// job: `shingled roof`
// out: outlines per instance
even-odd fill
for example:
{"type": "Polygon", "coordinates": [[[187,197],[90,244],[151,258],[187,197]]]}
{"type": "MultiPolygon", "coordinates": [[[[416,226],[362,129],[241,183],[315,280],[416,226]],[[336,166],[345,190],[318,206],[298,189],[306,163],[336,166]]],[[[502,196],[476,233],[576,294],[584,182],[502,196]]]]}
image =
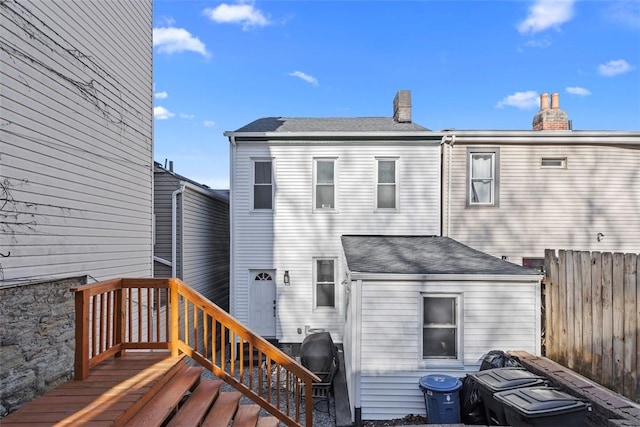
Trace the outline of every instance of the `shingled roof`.
{"type": "Polygon", "coordinates": [[[482,275],[541,275],[539,271],[526,268],[492,256],[469,247],[448,237],[436,236],[385,236],[343,235],[342,244],[350,272],[366,273],[395,274],[459,274],[482,275]]]}
{"type": "Polygon", "coordinates": [[[271,132],[276,132],[280,133],[289,132],[389,132],[428,131],[430,130],[414,123],[400,123],[389,117],[334,118],[298,118],[276,117],[266,117],[254,121],[236,130],[237,133],[243,132],[256,132],[260,133],[271,132]]]}

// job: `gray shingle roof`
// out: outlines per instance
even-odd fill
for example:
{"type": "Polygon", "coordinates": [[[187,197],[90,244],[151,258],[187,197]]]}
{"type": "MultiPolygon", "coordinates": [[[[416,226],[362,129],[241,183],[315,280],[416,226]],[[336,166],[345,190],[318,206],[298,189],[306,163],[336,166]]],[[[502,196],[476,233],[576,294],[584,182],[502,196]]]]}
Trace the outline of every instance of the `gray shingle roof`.
{"type": "Polygon", "coordinates": [[[428,131],[428,129],[414,123],[398,123],[393,118],[387,117],[374,118],[370,117],[360,118],[297,118],[275,117],[266,117],[254,121],[236,130],[235,132],[358,132],[381,131],[385,132],[402,131],[428,131]]]}
{"type": "Polygon", "coordinates": [[[520,266],[473,249],[448,237],[436,236],[379,236],[343,235],[342,243],[350,272],[369,273],[423,274],[464,274],[487,275],[532,275],[541,274],[540,272],[520,266]]]}

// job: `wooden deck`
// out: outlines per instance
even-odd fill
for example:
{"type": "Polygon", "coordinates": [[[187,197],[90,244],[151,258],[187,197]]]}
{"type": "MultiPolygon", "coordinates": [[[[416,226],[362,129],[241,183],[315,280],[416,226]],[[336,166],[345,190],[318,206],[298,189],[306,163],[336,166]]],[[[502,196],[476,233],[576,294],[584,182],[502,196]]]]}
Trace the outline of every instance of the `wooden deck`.
{"type": "Polygon", "coordinates": [[[167,373],[178,369],[185,363],[184,356],[172,357],[167,351],[145,352],[128,352],[123,358],[112,358],[91,369],[87,379],[80,381],[70,381],[61,385],[42,396],[26,404],[0,421],[2,427],[84,426],[97,427],[119,425],[125,422],[146,403],[145,396],[151,396],[151,391],[162,387],[167,380],[167,373]]]}

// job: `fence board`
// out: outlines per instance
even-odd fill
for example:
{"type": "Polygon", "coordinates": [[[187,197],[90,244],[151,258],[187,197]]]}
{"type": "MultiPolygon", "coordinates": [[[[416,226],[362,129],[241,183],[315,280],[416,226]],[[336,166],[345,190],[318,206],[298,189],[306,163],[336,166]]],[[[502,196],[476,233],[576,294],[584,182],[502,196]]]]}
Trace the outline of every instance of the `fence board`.
{"type": "Polygon", "coordinates": [[[592,345],[593,355],[591,372],[599,377],[602,370],[603,333],[602,288],[602,254],[599,252],[593,252],[591,255],[591,272],[592,294],[592,312],[593,326],[592,330],[593,334],[592,345]]]}
{"type": "Polygon", "coordinates": [[[638,379],[638,374],[636,370],[637,362],[637,354],[639,349],[637,346],[636,332],[638,327],[636,314],[637,300],[636,286],[637,280],[637,257],[633,254],[625,254],[624,259],[624,337],[623,384],[623,394],[627,396],[634,396],[638,379]]]}
{"type": "Polygon", "coordinates": [[[622,394],[624,391],[623,385],[624,359],[624,262],[624,254],[620,253],[613,253],[613,260],[612,297],[613,319],[613,378],[615,391],[622,394]]]}
{"type": "Polygon", "coordinates": [[[567,298],[566,275],[566,253],[564,250],[560,250],[558,254],[558,286],[559,298],[558,313],[559,317],[558,332],[558,362],[563,365],[567,365],[567,348],[568,344],[567,337],[567,298]]]}
{"type": "Polygon", "coordinates": [[[603,334],[602,367],[602,380],[603,384],[613,384],[613,323],[612,296],[613,255],[610,253],[603,253],[602,266],[602,288],[603,334]]]}
{"type": "Polygon", "coordinates": [[[562,286],[565,288],[567,304],[566,305],[566,343],[565,348],[566,366],[571,369],[575,369],[575,355],[577,351],[576,345],[575,322],[575,318],[576,306],[575,308],[574,286],[570,286],[570,284],[574,284],[574,270],[573,251],[565,251],[565,279],[562,286]]]}
{"type": "Polygon", "coordinates": [[[572,252],[573,256],[573,266],[572,271],[573,275],[573,279],[567,278],[567,285],[573,293],[573,301],[574,305],[573,316],[573,324],[572,322],[574,332],[572,349],[573,367],[574,368],[582,369],[583,359],[583,342],[582,331],[583,327],[582,314],[582,290],[581,253],[576,251],[577,252],[572,252]]]}
{"type": "Polygon", "coordinates": [[[582,348],[581,346],[582,362],[580,368],[582,372],[591,370],[592,361],[593,321],[591,314],[592,308],[592,289],[591,266],[591,256],[589,252],[584,251],[580,253],[580,263],[579,270],[581,271],[582,309],[582,348]]]}
{"type": "Polygon", "coordinates": [[[567,251],[560,250],[556,259],[555,250],[546,250],[545,255],[546,278],[545,315],[547,356],[566,366],[635,401],[640,402],[640,255],[633,254],[567,251]]]}

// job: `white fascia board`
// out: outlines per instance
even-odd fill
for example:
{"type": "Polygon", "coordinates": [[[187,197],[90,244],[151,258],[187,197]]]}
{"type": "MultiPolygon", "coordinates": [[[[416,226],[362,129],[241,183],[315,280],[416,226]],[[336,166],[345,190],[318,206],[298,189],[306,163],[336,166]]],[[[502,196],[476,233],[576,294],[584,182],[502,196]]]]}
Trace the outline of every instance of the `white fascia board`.
{"type": "Polygon", "coordinates": [[[488,144],[511,144],[534,145],[543,145],[552,143],[556,144],[560,143],[564,144],[583,145],[640,145],[640,132],[634,131],[513,131],[462,131],[452,130],[443,133],[443,136],[450,136],[455,135],[455,145],[479,143],[488,144]]]}
{"type": "Polygon", "coordinates": [[[279,132],[224,132],[224,135],[234,140],[231,143],[246,142],[242,140],[240,142],[236,139],[241,138],[246,140],[261,139],[316,139],[341,139],[364,138],[369,139],[374,138],[378,139],[383,138],[421,138],[430,139],[434,138],[439,140],[444,134],[426,130],[422,131],[414,131],[339,131],[321,131],[279,132]]]}
{"type": "Polygon", "coordinates": [[[492,275],[470,274],[405,274],[383,273],[372,273],[350,272],[350,276],[352,280],[375,281],[463,281],[485,281],[508,282],[530,282],[537,283],[545,276],[541,274],[537,275],[492,275]]]}

